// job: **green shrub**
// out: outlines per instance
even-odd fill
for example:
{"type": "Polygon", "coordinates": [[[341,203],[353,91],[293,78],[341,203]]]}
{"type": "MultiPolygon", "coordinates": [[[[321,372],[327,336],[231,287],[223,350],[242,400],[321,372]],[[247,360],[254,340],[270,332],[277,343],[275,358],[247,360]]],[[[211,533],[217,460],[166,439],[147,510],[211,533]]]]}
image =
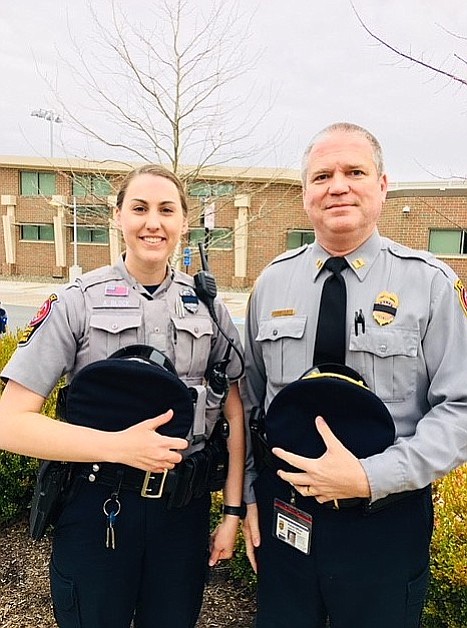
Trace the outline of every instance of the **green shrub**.
{"type": "Polygon", "coordinates": [[[465,628],[467,624],[467,465],[455,470],[434,485],[435,525],[431,549],[431,581],[424,616],[423,627],[428,628],[465,628]]]}
{"type": "MultiPolygon", "coordinates": [[[[35,483],[37,470],[39,464],[37,459],[17,455],[0,450],[0,524],[6,523],[24,514],[30,502],[35,483]]],[[[21,332],[19,331],[15,334],[3,334],[0,339],[0,371],[5,366],[15,349],[21,332]]],[[[45,402],[42,411],[49,416],[54,417],[56,399],[58,388],[57,386],[45,402]]],[[[0,384],[0,393],[4,385],[0,384]]]]}

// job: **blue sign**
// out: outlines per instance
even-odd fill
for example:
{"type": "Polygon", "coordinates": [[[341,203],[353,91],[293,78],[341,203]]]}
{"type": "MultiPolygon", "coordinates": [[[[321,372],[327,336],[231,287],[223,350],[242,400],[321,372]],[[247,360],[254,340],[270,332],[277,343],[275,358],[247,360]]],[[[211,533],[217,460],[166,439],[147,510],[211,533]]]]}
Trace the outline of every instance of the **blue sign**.
{"type": "Polygon", "coordinates": [[[189,247],[185,247],[183,251],[183,262],[184,266],[191,266],[192,260],[192,251],[189,247]]]}

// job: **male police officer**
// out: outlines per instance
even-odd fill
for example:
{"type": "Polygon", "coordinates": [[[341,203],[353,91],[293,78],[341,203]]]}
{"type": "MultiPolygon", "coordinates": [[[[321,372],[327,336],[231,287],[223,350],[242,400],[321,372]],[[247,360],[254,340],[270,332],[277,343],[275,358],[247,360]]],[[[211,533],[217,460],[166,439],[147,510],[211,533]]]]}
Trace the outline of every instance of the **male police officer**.
{"type": "MultiPolygon", "coordinates": [[[[268,266],[258,280],[250,300],[246,331],[246,371],[249,406],[262,406],[266,412],[277,395],[315,363],[314,357],[321,296],[325,280],[332,274],[326,261],[331,257],[345,258],[340,271],[347,291],[344,363],[359,373],[389,410],[395,424],[395,441],[378,454],[357,456],[334,434],[326,416],[311,417],[323,442],[323,455],[298,456],[302,443],[293,441],[295,422],[302,420],[291,410],[282,442],[276,433],[274,441],[278,472],[267,467],[260,473],[245,501],[249,502],[245,531],[250,559],[258,569],[258,628],[324,628],[328,619],[332,628],[416,628],[419,624],[427,584],[432,518],[430,483],[467,459],[467,390],[464,366],[467,347],[466,290],[451,269],[428,253],[411,250],[379,235],[376,225],[387,191],[380,144],[368,131],[355,125],[338,122],[317,134],[306,151],[303,163],[303,202],[316,234],[316,243],[283,254],[268,266]]],[[[358,409],[343,403],[340,410],[348,419],[348,430],[364,435],[358,409]]],[[[320,318],[333,317],[335,308],[328,308],[320,318]]],[[[268,413],[264,428],[268,435],[268,413]]]]}

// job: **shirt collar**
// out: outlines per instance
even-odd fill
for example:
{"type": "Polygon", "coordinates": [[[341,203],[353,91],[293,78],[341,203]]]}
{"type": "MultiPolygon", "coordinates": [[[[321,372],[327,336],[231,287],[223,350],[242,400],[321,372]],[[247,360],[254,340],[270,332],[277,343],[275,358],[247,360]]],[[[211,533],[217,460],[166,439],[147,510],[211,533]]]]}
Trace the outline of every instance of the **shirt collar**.
{"type": "MultiPolygon", "coordinates": [[[[374,232],[359,248],[345,256],[350,268],[361,282],[369,271],[382,247],[382,240],[377,228],[374,232]]],[[[311,248],[312,272],[313,281],[315,281],[324,265],[326,261],[330,256],[328,252],[316,241],[311,248]]]]}
{"type": "MultiPolygon", "coordinates": [[[[150,293],[145,289],[143,285],[136,280],[128,271],[124,262],[125,258],[124,252],[118,259],[115,266],[122,275],[125,280],[131,288],[135,290],[139,293],[144,295],[153,298],[154,295],[150,295],[150,293]]],[[[157,291],[158,296],[162,290],[166,290],[173,278],[173,270],[169,266],[165,279],[161,283],[157,291]]]]}

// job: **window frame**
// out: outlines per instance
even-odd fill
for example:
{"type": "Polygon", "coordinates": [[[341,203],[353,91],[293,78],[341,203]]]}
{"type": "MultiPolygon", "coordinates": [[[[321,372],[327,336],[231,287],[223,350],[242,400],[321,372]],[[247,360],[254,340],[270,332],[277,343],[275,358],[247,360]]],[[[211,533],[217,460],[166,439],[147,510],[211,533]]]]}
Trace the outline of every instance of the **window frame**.
{"type": "Polygon", "coordinates": [[[49,223],[24,223],[20,225],[20,241],[27,242],[32,242],[55,243],[54,225],[49,223]],[[37,237],[24,237],[24,228],[30,228],[28,229],[37,228],[37,237]],[[51,229],[52,235],[52,239],[40,237],[42,229],[51,229]]]}

